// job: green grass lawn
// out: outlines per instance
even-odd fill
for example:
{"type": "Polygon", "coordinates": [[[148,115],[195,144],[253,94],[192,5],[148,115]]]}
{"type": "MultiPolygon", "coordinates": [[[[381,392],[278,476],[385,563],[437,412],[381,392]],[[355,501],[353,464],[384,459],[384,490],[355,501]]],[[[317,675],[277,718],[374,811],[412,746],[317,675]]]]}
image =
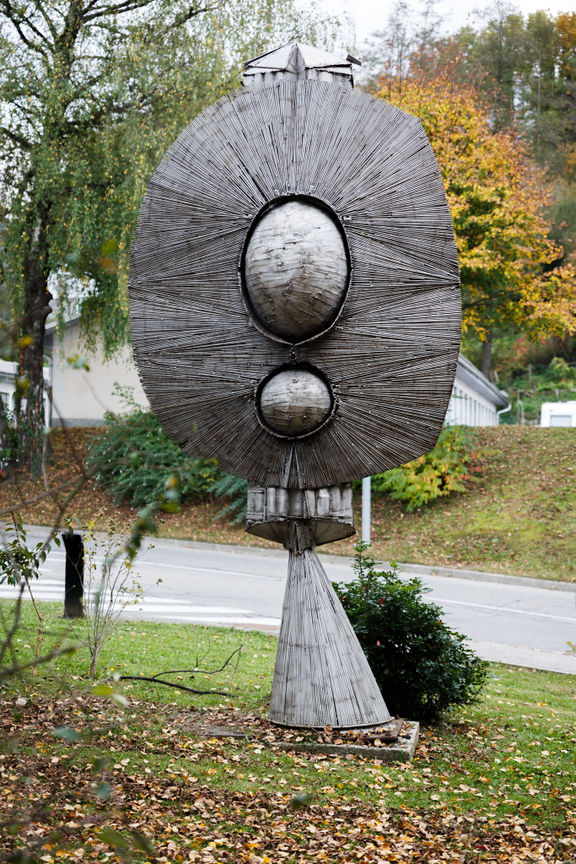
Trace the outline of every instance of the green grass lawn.
{"type": "MultiPolygon", "coordinates": [[[[171,669],[218,668],[241,645],[240,661],[211,676],[182,674],[171,678],[199,689],[218,689],[230,694],[198,696],[143,682],[112,682],[113,697],[94,695],[87,677],[89,655],[82,643],[83,622],[63,622],[59,604],[42,604],[43,624],[40,653],[58,644],[79,644],[77,650],[2,685],[2,758],[0,762],[4,820],[23,819],[21,831],[0,849],[29,844],[37,861],[82,860],[88,847],[91,859],[116,860],[120,854],[141,861],[156,860],[146,844],[152,843],[160,861],[332,862],[511,861],[576,862],[576,726],[576,682],[573,677],[492,664],[488,685],[479,702],[445,719],[440,725],[423,729],[414,763],[393,765],[352,757],[277,751],[259,717],[266,714],[271,684],[276,638],[263,633],[192,625],[121,621],[103,648],[97,673],[101,685],[116,673],[148,676],[171,669]],[[207,722],[245,730],[247,739],[215,739],[203,732],[207,722]],[[117,694],[127,699],[125,706],[116,705],[117,694]]],[[[20,663],[37,651],[38,622],[28,602],[14,644],[20,663]]],[[[9,621],[10,603],[1,604],[5,622],[9,621]]]]}

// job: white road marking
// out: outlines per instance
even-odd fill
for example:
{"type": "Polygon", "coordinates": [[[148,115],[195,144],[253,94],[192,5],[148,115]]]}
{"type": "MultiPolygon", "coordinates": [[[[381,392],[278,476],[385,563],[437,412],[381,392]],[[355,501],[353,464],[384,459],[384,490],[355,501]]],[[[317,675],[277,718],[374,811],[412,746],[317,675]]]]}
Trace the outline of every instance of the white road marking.
{"type": "MultiPolygon", "coordinates": [[[[219,606],[200,606],[192,604],[185,600],[159,598],[152,596],[145,596],[134,603],[130,603],[121,609],[122,616],[139,616],[154,615],[154,619],[161,620],[165,619],[170,620],[187,621],[195,623],[236,624],[248,624],[256,626],[278,627],[281,619],[258,615],[247,609],[219,606]]],[[[34,585],[33,592],[37,600],[63,602],[64,582],[44,580],[44,586],[34,585]]],[[[16,586],[2,585],[0,589],[0,597],[10,598],[15,596],[16,586]]],[[[27,591],[23,597],[28,598],[27,591]]]]}
{"type": "Polygon", "coordinates": [[[576,615],[571,617],[561,616],[538,612],[491,605],[486,605],[475,603],[440,598],[433,596],[431,598],[434,603],[460,606],[486,610],[493,612],[495,611],[510,614],[529,616],[571,623],[576,623],[576,615]]]}
{"type": "Polygon", "coordinates": [[[253,579],[263,579],[267,580],[274,579],[285,578],[284,574],[278,577],[272,575],[256,574],[246,571],[238,571],[207,567],[196,567],[189,565],[162,564],[139,560],[136,565],[136,569],[142,566],[154,567],[159,570],[164,569],[171,569],[185,571],[204,573],[212,573],[224,576],[238,576],[253,579]]]}
{"type": "MultiPolygon", "coordinates": [[[[212,623],[219,624],[249,624],[265,626],[280,626],[280,619],[255,616],[230,616],[190,615],[174,613],[174,614],[163,612],[154,616],[154,620],[170,620],[187,621],[202,624],[212,623]]],[[[136,610],[124,609],[122,614],[135,614],[142,610],[136,610]]],[[[143,610],[145,612],[150,610],[143,610]]]]}
{"type": "MultiPolygon", "coordinates": [[[[285,573],[282,571],[278,576],[271,574],[257,574],[247,571],[240,571],[209,567],[200,567],[189,565],[178,565],[141,560],[139,559],[135,565],[136,572],[142,567],[153,567],[159,571],[164,570],[173,570],[198,573],[210,573],[225,576],[236,576],[259,580],[280,580],[285,578],[285,573]]],[[[62,568],[60,567],[55,568],[50,566],[54,562],[51,556],[51,561],[41,566],[40,573],[50,573],[54,570],[60,572],[62,568]]],[[[65,563],[65,557],[55,563],[65,563]]],[[[104,559],[97,557],[96,560],[97,563],[104,559]]]]}
{"type": "MultiPolygon", "coordinates": [[[[155,612],[168,611],[170,607],[188,613],[196,613],[209,612],[214,615],[220,613],[227,615],[252,615],[251,610],[233,608],[220,606],[216,607],[202,607],[190,605],[188,600],[175,598],[163,598],[152,595],[146,595],[137,602],[144,604],[147,612],[155,612]]],[[[463,607],[507,614],[524,616],[567,623],[576,623],[576,614],[571,616],[564,616],[528,610],[442,598],[432,595],[430,599],[435,603],[442,605],[463,607]]],[[[35,597],[42,600],[63,601],[64,581],[44,578],[39,582],[32,582],[31,586],[35,597]]],[[[213,572],[225,575],[250,575],[236,571],[229,571],[207,568],[180,567],[176,565],[161,565],[171,567],[175,569],[187,569],[199,572],[213,572]]],[[[10,585],[0,585],[0,597],[13,597],[18,588],[10,585]]],[[[265,619],[276,622],[280,619],[265,619]]],[[[28,596],[27,590],[24,596],[28,596]]]]}

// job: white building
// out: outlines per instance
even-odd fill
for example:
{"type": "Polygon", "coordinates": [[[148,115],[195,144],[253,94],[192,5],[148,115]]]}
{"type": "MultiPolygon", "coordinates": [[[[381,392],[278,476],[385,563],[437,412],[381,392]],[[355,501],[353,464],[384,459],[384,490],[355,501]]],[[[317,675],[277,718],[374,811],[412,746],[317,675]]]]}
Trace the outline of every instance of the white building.
{"type": "MultiPolygon", "coordinates": [[[[106,411],[120,412],[125,409],[121,397],[115,390],[116,382],[123,388],[131,388],[137,404],[147,407],[148,402],[139,380],[130,346],[125,346],[116,353],[113,359],[105,360],[101,351],[89,357],[82,347],[77,319],[66,324],[62,339],[57,335],[55,324],[48,328],[46,351],[52,358],[52,387],[53,401],[51,425],[87,426],[103,424],[106,411]],[[85,358],[89,369],[79,368],[78,362],[69,362],[73,358],[85,358]]],[[[478,426],[498,425],[500,414],[510,409],[507,395],[494,386],[469,360],[460,355],[451,399],[446,417],[446,424],[478,426]]]]}
{"type": "Polygon", "coordinates": [[[0,360],[0,395],[6,410],[11,411],[14,406],[15,379],[17,374],[17,364],[14,362],[0,360]]]}
{"type": "MultiPolygon", "coordinates": [[[[18,365],[16,362],[0,360],[0,394],[5,410],[10,413],[14,410],[14,402],[15,384],[18,371],[18,365]]],[[[46,392],[50,384],[50,369],[45,366],[44,373],[44,383],[46,392]]],[[[45,417],[50,418],[50,411],[49,398],[45,392],[44,401],[45,417]]]]}
{"type": "Polygon", "coordinates": [[[69,426],[92,426],[103,425],[106,412],[122,412],[127,409],[115,385],[131,390],[135,402],[143,407],[148,407],[148,401],[142,388],[133,358],[131,346],[125,345],[110,359],[105,359],[102,351],[99,347],[94,354],[88,354],[82,345],[78,322],[76,318],[66,324],[62,337],[56,332],[56,324],[49,325],[44,349],[51,358],[52,403],[51,426],[55,427],[65,424],[69,426]]]}
{"type": "Polygon", "coordinates": [[[447,425],[488,426],[499,426],[500,415],[510,410],[510,403],[507,394],[499,389],[487,379],[479,369],[463,356],[459,355],[457,370],[453,390],[445,420],[447,425]]]}
{"type": "Polygon", "coordinates": [[[564,402],[544,402],[541,407],[540,427],[571,427],[576,428],[576,401],[568,401],[564,402]]]}

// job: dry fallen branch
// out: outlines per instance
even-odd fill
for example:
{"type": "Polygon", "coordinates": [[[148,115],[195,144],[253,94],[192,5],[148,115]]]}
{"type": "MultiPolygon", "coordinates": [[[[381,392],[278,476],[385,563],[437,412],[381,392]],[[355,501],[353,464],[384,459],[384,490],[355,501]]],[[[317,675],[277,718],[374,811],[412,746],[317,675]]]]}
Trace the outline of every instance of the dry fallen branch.
{"type": "Polygon", "coordinates": [[[234,658],[236,658],[235,669],[237,668],[240,658],[242,650],[242,646],[240,646],[234,650],[219,668],[211,670],[203,670],[198,667],[198,660],[193,669],[184,669],[172,670],[156,673],[153,677],[155,678],[160,675],[164,676],[174,674],[187,674],[191,673],[191,679],[193,679],[195,674],[203,674],[210,675],[218,673],[224,670],[227,666],[231,664],[234,658]]]}
{"type": "Polygon", "coordinates": [[[190,692],[197,695],[212,695],[231,696],[228,692],[213,690],[200,690],[188,687],[188,686],[166,681],[155,676],[138,676],[122,675],[118,680],[148,681],[146,682],[156,683],[190,692]]]}
{"type": "Polygon", "coordinates": [[[165,680],[158,676],[165,676],[175,674],[189,674],[192,680],[196,674],[214,675],[222,671],[233,662],[235,657],[235,669],[237,668],[242,650],[242,646],[238,646],[226,659],[220,667],[212,670],[204,670],[200,669],[196,666],[192,669],[186,669],[170,670],[157,673],[152,676],[139,676],[124,675],[120,676],[119,680],[145,681],[152,683],[157,683],[176,688],[199,695],[215,695],[230,696],[228,692],[212,690],[200,690],[165,680]]]}

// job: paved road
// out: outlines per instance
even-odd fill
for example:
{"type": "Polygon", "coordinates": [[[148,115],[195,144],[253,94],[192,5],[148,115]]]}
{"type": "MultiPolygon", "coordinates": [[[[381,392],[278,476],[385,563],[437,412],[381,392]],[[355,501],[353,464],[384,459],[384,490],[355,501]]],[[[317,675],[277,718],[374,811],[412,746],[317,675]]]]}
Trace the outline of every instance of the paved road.
{"type": "MultiPolygon", "coordinates": [[[[124,613],[127,617],[172,621],[186,621],[278,631],[286,574],[287,552],[263,550],[180,541],[158,540],[137,561],[144,598],[138,607],[128,607],[124,613]]],[[[447,623],[470,638],[475,650],[486,659],[576,674],[576,656],[569,649],[568,642],[576,642],[576,585],[556,583],[551,587],[540,581],[467,573],[458,574],[407,565],[400,570],[406,578],[417,573],[431,590],[427,597],[440,605],[447,623]]],[[[35,591],[38,599],[61,600],[63,596],[64,550],[56,549],[51,552],[35,591]]],[[[354,576],[349,560],[337,556],[321,555],[324,566],[332,581],[348,581],[354,576]]],[[[0,596],[7,596],[12,589],[0,585],[0,596]]],[[[33,540],[37,529],[28,536],[33,540]]]]}

